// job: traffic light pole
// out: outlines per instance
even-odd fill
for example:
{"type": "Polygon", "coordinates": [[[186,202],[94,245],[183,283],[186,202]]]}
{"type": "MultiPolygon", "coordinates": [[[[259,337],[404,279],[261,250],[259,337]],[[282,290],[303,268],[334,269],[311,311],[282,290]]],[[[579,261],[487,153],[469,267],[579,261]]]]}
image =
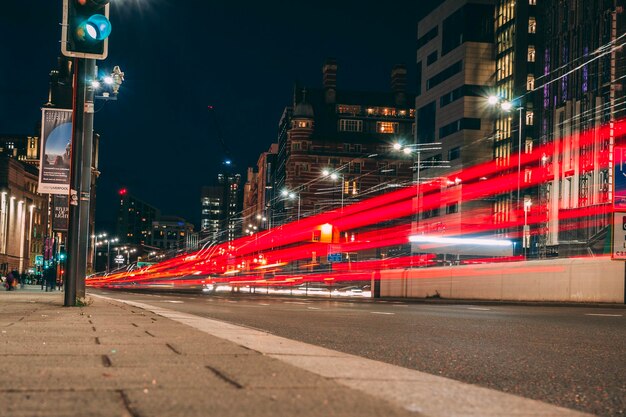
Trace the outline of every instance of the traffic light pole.
{"type": "Polygon", "coordinates": [[[67,272],[66,276],[64,306],[75,306],[78,299],[85,298],[85,279],[87,267],[87,257],[89,238],[89,210],[91,186],[91,176],[93,141],[94,99],[94,92],[90,81],[95,78],[96,65],[94,59],[81,59],[77,58],[74,62],[75,68],[74,83],[73,118],[74,124],[71,151],[71,162],[69,227],[67,243],[67,272]]]}

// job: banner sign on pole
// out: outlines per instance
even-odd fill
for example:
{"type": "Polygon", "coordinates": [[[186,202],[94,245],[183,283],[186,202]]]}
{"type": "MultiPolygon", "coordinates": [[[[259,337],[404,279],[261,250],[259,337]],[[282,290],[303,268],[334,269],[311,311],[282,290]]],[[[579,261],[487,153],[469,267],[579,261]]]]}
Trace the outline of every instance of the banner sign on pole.
{"type": "Polygon", "coordinates": [[[42,108],[42,115],[41,149],[38,192],[44,194],[69,194],[70,174],[70,156],[72,132],[72,110],[60,109],[42,108]]]}
{"type": "Polygon", "coordinates": [[[58,232],[67,232],[69,224],[69,214],[68,195],[53,195],[53,214],[52,225],[53,231],[58,232]]]}
{"type": "Polygon", "coordinates": [[[613,197],[615,211],[626,211],[626,147],[614,147],[614,170],[613,174],[614,182],[614,199],[613,197]]]}

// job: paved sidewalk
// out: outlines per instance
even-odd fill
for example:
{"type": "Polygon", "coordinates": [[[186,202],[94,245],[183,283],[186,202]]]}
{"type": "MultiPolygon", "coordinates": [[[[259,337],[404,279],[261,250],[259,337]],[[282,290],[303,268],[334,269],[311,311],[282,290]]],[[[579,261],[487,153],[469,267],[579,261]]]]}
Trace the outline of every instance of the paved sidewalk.
{"type": "Polygon", "coordinates": [[[32,291],[0,292],[0,416],[14,417],[29,416],[111,416],[128,417],[175,416],[419,416],[400,407],[244,347],[138,308],[108,300],[91,299],[92,305],[80,308],[64,308],[62,292],[40,292],[32,291]]]}

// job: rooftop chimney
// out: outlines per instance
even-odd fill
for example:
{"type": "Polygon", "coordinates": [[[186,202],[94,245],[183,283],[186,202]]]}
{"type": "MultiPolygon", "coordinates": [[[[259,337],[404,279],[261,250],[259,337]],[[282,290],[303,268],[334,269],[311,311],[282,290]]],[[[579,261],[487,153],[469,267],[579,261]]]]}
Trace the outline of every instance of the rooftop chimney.
{"type": "Polygon", "coordinates": [[[391,84],[392,92],[394,93],[396,105],[406,105],[406,79],[407,71],[405,66],[401,64],[394,66],[391,72],[391,84]]]}
{"type": "Polygon", "coordinates": [[[337,65],[336,60],[332,58],[328,58],[326,62],[323,67],[323,84],[325,91],[325,99],[326,103],[334,103],[336,99],[337,75],[337,65]]]}

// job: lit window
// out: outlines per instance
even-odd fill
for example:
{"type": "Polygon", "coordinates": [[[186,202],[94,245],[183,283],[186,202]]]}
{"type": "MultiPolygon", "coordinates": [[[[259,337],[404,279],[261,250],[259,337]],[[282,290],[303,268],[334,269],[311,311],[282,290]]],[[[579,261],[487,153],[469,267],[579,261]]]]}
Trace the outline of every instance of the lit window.
{"type": "Polygon", "coordinates": [[[533,17],[529,17],[528,32],[529,33],[533,34],[536,33],[536,29],[537,23],[535,18],[533,17]]]}
{"type": "Polygon", "coordinates": [[[298,121],[297,126],[297,127],[302,128],[308,128],[309,126],[309,122],[305,121],[298,121]]]}
{"type": "Polygon", "coordinates": [[[529,0],[529,5],[536,5],[536,0],[529,0]]]}
{"type": "Polygon", "coordinates": [[[397,133],[398,129],[398,123],[394,122],[377,122],[377,131],[378,133],[389,134],[397,133]]]}
{"type": "Polygon", "coordinates": [[[528,48],[527,58],[528,62],[535,62],[536,54],[535,47],[531,45],[528,48]]]}
{"type": "Polygon", "coordinates": [[[531,91],[534,90],[535,86],[535,80],[534,75],[530,74],[528,74],[527,77],[527,87],[526,85],[527,91],[531,91]]]}
{"type": "Polygon", "coordinates": [[[526,124],[530,126],[532,126],[534,123],[534,112],[532,111],[527,111],[526,114],[526,124]]]}

